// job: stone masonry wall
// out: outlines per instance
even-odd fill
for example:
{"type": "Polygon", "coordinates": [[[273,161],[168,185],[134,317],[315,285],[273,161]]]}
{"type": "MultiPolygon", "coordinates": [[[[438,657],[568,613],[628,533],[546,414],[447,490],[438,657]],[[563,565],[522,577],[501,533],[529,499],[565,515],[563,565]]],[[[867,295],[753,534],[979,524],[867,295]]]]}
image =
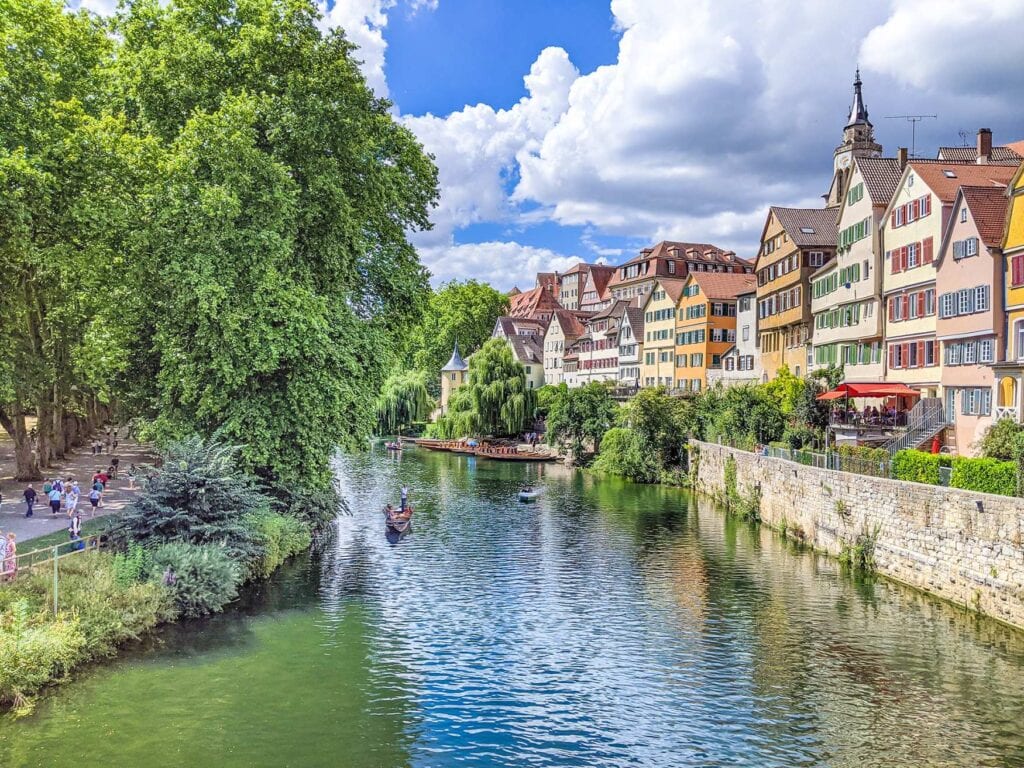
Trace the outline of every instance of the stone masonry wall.
{"type": "Polygon", "coordinates": [[[807,543],[837,557],[845,547],[856,545],[859,535],[875,536],[874,559],[878,573],[1024,629],[1024,500],[1020,499],[872,477],[805,466],[788,460],[765,457],[715,444],[691,441],[692,460],[696,462],[696,490],[719,495],[725,491],[725,461],[730,454],[735,458],[738,490],[746,495],[759,486],[761,519],[765,524],[802,530],[807,543]]]}

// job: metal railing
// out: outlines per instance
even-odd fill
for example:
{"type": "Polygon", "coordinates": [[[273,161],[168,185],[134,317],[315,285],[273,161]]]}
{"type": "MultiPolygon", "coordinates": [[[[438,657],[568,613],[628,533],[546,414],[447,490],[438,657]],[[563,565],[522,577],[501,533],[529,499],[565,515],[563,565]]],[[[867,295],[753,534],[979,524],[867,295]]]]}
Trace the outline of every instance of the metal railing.
{"type": "Polygon", "coordinates": [[[882,446],[891,456],[901,450],[916,448],[948,426],[948,422],[942,402],[939,398],[922,398],[908,414],[905,431],[893,438],[882,446]]]}
{"type": "Polygon", "coordinates": [[[53,614],[57,614],[59,610],[59,567],[60,561],[74,556],[96,551],[105,544],[106,534],[94,534],[22,553],[17,553],[15,557],[16,568],[12,578],[16,578],[19,571],[28,571],[46,566],[52,567],[53,581],[53,614]]]}

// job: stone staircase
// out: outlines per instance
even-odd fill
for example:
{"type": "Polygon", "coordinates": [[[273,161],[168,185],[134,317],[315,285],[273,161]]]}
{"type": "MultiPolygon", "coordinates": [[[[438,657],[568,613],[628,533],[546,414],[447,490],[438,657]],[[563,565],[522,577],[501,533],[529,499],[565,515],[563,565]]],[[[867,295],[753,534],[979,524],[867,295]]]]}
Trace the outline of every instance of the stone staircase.
{"type": "Polygon", "coordinates": [[[941,398],[922,398],[907,415],[907,423],[905,429],[882,446],[891,456],[901,450],[917,448],[940,433],[948,424],[941,398]]]}

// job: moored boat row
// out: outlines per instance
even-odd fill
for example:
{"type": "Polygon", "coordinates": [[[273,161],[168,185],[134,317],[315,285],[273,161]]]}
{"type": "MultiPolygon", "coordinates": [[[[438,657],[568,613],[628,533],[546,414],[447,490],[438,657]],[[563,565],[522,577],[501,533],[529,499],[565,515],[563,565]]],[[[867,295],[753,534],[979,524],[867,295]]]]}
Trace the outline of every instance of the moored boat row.
{"type": "Polygon", "coordinates": [[[458,440],[446,440],[419,438],[414,441],[420,447],[432,450],[475,455],[480,457],[502,461],[527,461],[544,462],[557,460],[557,456],[549,453],[536,451],[524,451],[515,446],[485,444],[478,444],[474,441],[458,440]]]}

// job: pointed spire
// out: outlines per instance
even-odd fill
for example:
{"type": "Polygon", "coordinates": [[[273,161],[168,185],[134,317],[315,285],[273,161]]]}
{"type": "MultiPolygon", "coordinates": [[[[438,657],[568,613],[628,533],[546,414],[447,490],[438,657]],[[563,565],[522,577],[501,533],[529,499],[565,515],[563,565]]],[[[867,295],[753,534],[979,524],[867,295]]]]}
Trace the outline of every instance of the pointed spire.
{"type": "Polygon", "coordinates": [[[856,70],[854,85],[854,96],[847,125],[847,129],[852,126],[861,124],[871,126],[868,116],[868,112],[863,100],[862,89],[862,83],[859,72],[859,65],[856,70]]]}
{"type": "Polygon", "coordinates": [[[468,370],[468,366],[460,355],[457,339],[454,345],[453,353],[448,363],[442,368],[442,372],[463,371],[468,370]]]}

